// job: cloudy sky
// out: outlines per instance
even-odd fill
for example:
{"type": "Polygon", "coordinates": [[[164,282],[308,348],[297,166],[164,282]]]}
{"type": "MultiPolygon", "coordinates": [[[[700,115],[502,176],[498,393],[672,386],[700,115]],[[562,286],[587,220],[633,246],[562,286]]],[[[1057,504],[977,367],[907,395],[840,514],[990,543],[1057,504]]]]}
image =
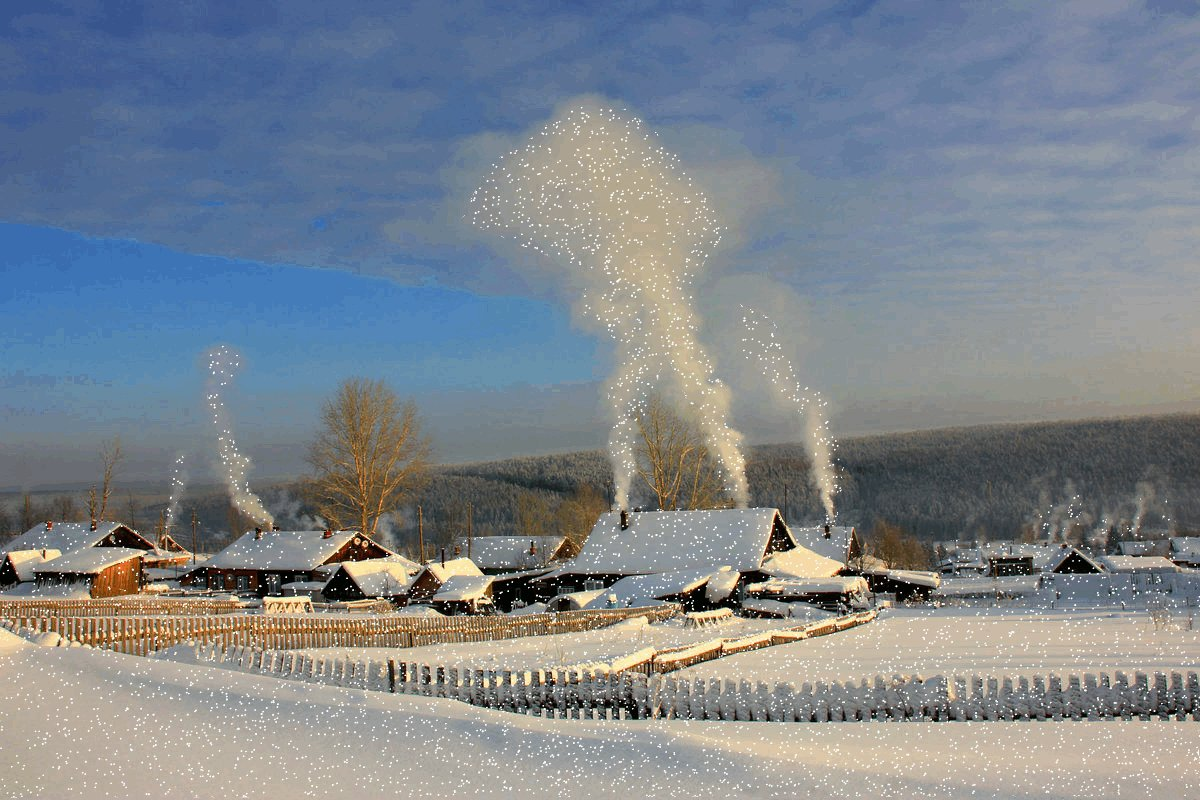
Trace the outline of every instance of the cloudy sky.
{"type": "Polygon", "coordinates": [[[787,415],[772,407],[733,343],[739,302],[759,306],[780,321],[800,376],[831,399],[835,435],[1006,420],[1067,418],[1197,408],[1200,398],[1197,243],[1200,232],[1200,21],[1194,1],[1009,3],[863,2],[748,4],[607,3],[600,12],[547,4],[431,3],[10,0],[0,7],[0,438],[0,488],[93,478],[101,441],[119,433],[129,454],[128,476],[165,477],[176,452],[207,465],[214,447],[202,410],[201,353],[219,342],[238,348],[247,364],[228,402],[259,475],[295,474],[321,400],[350,374],[384,378],[420,404],[442,460],[457,461],[602,446],[607,430],[598,388],[610,370],[611,348],[573,318],[574,290],[553,263],[480,234],[464,222],[466,198],[490,165],[562,109],[589,98],[640,116],[710,197],[726,232],[695,287],[716,369],[734,387],[736,420],[752,442],[798,438],[787,415]]]}

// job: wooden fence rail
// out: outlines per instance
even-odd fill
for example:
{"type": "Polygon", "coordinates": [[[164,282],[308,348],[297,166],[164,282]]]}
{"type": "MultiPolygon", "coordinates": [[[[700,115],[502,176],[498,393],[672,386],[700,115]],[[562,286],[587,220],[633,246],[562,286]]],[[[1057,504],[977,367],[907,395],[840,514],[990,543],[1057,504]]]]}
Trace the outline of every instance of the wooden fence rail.
{"type": "Polygon", "coordinates": [[[139,596],[135,598],[125,597],[92,599],[88,598],[51,600],[47,599],[0,599],[0,618],[10,619],[40,617],[110,617],[115,616],[200,615],[234,613],[245,609],[245,604],[236,599],[198,598],[155,598],[139,596]]]}
{"type": "Polygon", "coordinates": [[[342,687],[454,699],[478,706],[545,717],[580,719],[637,719],[652,718],[714,720],[810,722],[915,719],[932,720],[1159,719],[1200,720],[1200,676],[1195,672],[1135,672],[1132,681],[1126,672],[1058,675],[965,677],[875,676],[872,680],[769,684],[717,679],[677,679],[663,675],[597,670],[482,670],[413,663],[395,659],[367,661],[238,647],[210,650],[209,658],[221,665],[238,670],[342,687]]]}
{"type": "Polygon", "coordinates": [[[676,605],[642,608],[563,612],[511,617],[454,617],[424,618],[399,614],[383,616],[281,615],[223,614],[219,615],[95,616],[15,615],[5,617],[18,626],[37,632],[52,632],[80,643],[125,653],[143,655],[184,642],[276,650],[322,647],[409,647],[438,643],[473,642],[590,630],[637,616],[656,622],[679,612],[676,605]]]}

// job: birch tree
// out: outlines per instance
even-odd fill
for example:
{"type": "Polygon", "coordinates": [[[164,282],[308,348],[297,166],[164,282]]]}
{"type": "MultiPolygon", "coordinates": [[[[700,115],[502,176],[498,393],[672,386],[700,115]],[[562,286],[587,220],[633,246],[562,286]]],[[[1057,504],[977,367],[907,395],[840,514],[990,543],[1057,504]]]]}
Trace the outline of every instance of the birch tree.
{"type": "Polygon", "coordinates": [[[634,418],[641,438],[637,448],[637,473],[656,500],[659,510],[718,508],[729,505],[717,463],[710,453],[697,426],[673,411],[656,393],[634,418]]]}
{"type": "Polygon", "coordinates": [[[352,525],[366,536],[374,537],[380,517],[398,509],[426,482],[431,450],[429,442],[421,433],[416,406],[412,401],[403,401],[382,381],[354,378],[345,381],[322,408],[319,433],[310,445],[307,460],[313,472],[306,484],[308,493],[318,512],[332,527],[343,528],[352,525]]]}

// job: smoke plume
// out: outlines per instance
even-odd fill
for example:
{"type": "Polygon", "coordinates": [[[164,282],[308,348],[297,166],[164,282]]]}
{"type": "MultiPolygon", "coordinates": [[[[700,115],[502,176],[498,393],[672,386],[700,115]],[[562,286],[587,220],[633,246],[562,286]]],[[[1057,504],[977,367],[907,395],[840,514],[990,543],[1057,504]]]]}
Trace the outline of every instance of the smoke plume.
{"type": "Polygon", "coordinates": [[[250,460],[239,451],[223,399],[224,392],[241,365],[238,353],[227,346],[221,345],[209,351],[206,356],[209,373],[206,398],[217,434],[218,453],[221,470],[227,486],[230,498],[236,508],[264,527],[271,527],[274,522],[273,516],[266,510],[261,501],[249,488],[246,476],[251,465],[250,460]]]}
{"type": "Polygon", "coordinates": [[[698,320],[691,293],[694,278],[720,237],[716,219],[704,197],[637,119],[591,105],[572,109],[547,125],[524,147],[503,158],[471,197],[472,221],[478,226],[518,240],[525,246],[556,258],[585,286],[581,311],[603,327],[616,343],[616,367],[605,388],[614,416],[608,451],[613,462],[616,503],[626,508],[635,468],[636,416],[646,405],[651,393],[661,387],[686,404],[722,469],[727,489],[738,506],[748,503],[748,491],[740,434],[728,425],[730,399],[727,388],[713,377],[713,369],[697,337],[698,320]]]}
{"type": "Polygon", "coordinates": [[[180,503],[187,479],[187,474],[184,468],[185,455],[180,454],[173,463],[171,482],[171,491],[165,515],[165,528],[168,533],[172,530],[175,519],[178,513],[180,503]]]}
{"type": "Polygon", "coordinates": [[[742,305],[744,333],[742,341],[744,354],[759,363],[763,373],[773,390],[804,419],[804,437],[810,463],[810,475],[817,490],[828,521],[832,522],[836,516],[834,497],[838,489],[832,457],[836,444],[829,433],[827,417],[823,410],[827,404],[816,390],[801,386],[796,377],[792,362],[785,356],[774,322],[765,315],[742,305]]]}

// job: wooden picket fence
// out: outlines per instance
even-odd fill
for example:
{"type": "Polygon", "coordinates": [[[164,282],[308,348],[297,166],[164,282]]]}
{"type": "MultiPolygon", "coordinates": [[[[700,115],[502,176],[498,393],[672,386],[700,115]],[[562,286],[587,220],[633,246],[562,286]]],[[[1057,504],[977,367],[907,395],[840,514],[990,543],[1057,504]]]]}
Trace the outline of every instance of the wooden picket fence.
{"type": "Polygon", "coordinates": [[[1135,672],[1132,681],[1126,672],[1014,677],[875,676],[872,680],[770,684],[728,680],[677,679],[659,674],[599,669],[481,670],[412,663],[398,660],[368,661],[241,647],[227,650],[212,648],[206,657],[221,666],[288,679],[365,690],[454,699],[477,706],[544,717],[579,719],[676,719],[809,722],[920,719],[932,721],[1106,719],[1171,719],[1200,721],[1200,676],[1195,672],[1135,672]]]}
{"type": "Polygon", "coordinates": [[[253,614],[126,616],[7,616],[16,625],[35,632],[51,632],[83,644],[141,656],[184,642],[276,650],[322,647],[411,647],[429,644],[471,642],[592,630],[626,619],[642,617],[653,623],[679,613],[676,604],[645,608],[609,609],[538,614],[513,617],[492,616],[420,617],[398,614],[385,616],[313,615],[261,615],[253,614]]]}
{"type": "Polygon", "coordinates": [[[0,599],[0,618],[11,619],[42,617],[110,617],[114,616],[201,615],[234,613],[245,609],[245,604],[239,600],[227,598],[203,598],[130,596],[132,597],[61,599],[0,599]]]}

